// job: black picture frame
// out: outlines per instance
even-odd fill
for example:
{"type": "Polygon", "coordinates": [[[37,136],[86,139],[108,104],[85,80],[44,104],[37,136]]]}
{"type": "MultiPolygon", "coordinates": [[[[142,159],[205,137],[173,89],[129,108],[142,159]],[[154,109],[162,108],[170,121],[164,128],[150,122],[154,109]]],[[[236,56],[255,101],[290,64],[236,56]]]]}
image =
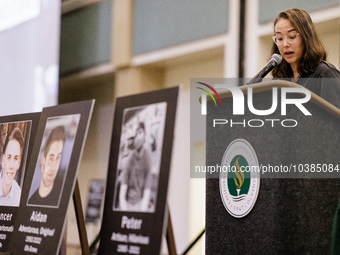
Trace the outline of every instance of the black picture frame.
{"type": "MultiPolygon", "coordinates": [[[[117,98],[116,103],[108,173],[107,180],[103,218],[100,237],[100,242],[98,254],[160,254],[163,234],[165,230],[167,218],[167,195],[174,131],[175,120],[179,91],[179,87],[165,89],[129,96],[117,98]],[[159,156],[159,166],[157,180],[153,182],[156,189],[156,193],[154,208],[149,210],[133,209],[121,209],[117,203],[118,181],[120,174],[118,173],[123,145],[123,137],[128,133],[124,125],[128,124],[127,118],[130,119],[143,114],[142,112],[151,107],[151,111],[160,111],[164,116],[164,126],[162,123],[163,119],[159,118],[159,124],[158,129],[161,134],[161,138],[157,138],[161,148],[159,156]]],[[[135,130],[132,134],[135,146],[133,153],[137,153],[138,130],[142,125],[140,121],[136,121],[135,130]]],[[[150,125],[154,122],[150,121],[144,124],[145,135],[152,133],[150,125]]],[[[133,154],[129,158],[123,169],[132,168],[126,166],[131,165],[133,154]]],[[[133,170],[122,170],[131,172],[133,170]]]]}
{"type": "Polygon", "coordinates": [[[31,156],[30,161],[24,182],[23,193],[19,209],[14,225],[14,230],[12,239],[9,246],[9,252],[16,254],[58,254],[62,240],[62,236],[64,232],[66,215],[70,199],[73,194],[77,178],[77,175],[79,166],[94,105],[94,100],[77,102],[65,104],[44,108],[41,115],[31,156]],[[59,118],[71,115],[80,115],[79,120],[70,151],[69,160],[62,187],[58,201],[58,206],[47,206],[40,204],[27,203],[29,196],[33,178],[38,164],[40,152],[44,141],[49,120],[59,118]]]}
{"type": "MultiPolygon", "coordinates": [[[[19,128],[22,133],[24,140],[24,145],[22,151],[20,166],[15,177],[22,191],[25,176],[28,167],[31,154],[38,126],[40,116],[40,112],[36,113],[29,113],[25,114],[13,115],[4,116],[0,117],[0,144],[1,150],[0,154],[1,159],[4,156],[2,155],[4,148],[5,142],[9,137],[15,128],[19,128]]],[[[6,205],[0,205],[0,214],[7,216],[1,218],[1,225],[0,234],[1,238],[0,245],[0,252],[7,252],[11,241],[14,228],[14,222],[17,217],[17,213],[19,209],[19,205],[14,206],[6,205]]],[[[23,192],[21,192],[20,202],[22,197],[23,192]]],[[[1,161],[1,168],[2,168],[2,159],[1,161]]],[[[4,171],[1,169],[0,172],[4,171]]]]}

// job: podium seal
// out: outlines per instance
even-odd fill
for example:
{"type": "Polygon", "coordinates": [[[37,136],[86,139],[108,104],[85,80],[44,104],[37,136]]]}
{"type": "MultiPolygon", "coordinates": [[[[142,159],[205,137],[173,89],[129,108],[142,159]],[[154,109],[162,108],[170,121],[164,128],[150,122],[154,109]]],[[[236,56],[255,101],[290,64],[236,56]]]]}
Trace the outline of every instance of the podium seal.
{"type": "Polygon", "coordinates": [[[219,181],[220,194],[224,206],[230,215],[237,218],[241,218],[247,215],[252,209],[256,202],[258,196],[260,184],[260,171],[258,159],[255,151],[249,142],[243,139],[236,139],[230,143],[225,152],[221,164],[221,169],[224,170],[220,172],[219,181]]]}

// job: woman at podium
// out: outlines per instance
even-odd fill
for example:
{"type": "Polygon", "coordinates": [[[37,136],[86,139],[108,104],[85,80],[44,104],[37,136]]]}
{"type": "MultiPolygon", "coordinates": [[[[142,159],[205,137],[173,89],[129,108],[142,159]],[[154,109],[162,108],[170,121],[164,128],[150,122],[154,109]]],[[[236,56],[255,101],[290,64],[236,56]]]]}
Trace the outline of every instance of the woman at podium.
{"type": "Polygon", "coordinates": [[[274,34],[273,39],[272,54],[277,53],[283,57],[282,63],[274,67],[272,71],[272,77],[279,79],[286,79],[297,83],[305,87],[331,103],[340,109],[340,72],[330,63],[326,62],[326,52],[309,14],[305,11],[297,8],[293,8],[281,12],[274,21],[274,34]]]}

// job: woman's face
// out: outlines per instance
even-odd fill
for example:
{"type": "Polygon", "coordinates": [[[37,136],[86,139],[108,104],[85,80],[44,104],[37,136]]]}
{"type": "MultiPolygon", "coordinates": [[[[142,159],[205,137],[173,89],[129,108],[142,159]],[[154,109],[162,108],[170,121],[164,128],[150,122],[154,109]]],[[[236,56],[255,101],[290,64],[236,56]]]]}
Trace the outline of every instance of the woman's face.
{"type": "Polygon", "coordinates": [[[282,42],[282,44],[278,45],[277,46],[281,55],[291,66],[293,71],[296,72],[297,70],[299,60],[302,58],[304,50],[304,44],[301,35],[298,35],[293,43],[289,43],[287,39],[287,37],[293,37],[297,32],[288,19],[280,19],[276,24],[274,29],[275,31],[275,35],[280,38],[281,38],[282,42]]]}

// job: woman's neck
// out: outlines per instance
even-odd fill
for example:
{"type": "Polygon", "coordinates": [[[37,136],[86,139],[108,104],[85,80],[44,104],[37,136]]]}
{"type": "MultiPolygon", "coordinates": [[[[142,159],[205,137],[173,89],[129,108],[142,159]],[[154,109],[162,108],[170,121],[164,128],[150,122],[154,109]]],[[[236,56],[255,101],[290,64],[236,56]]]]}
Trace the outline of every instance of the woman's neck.
{"type": "Polygon", "coordinates": [[[300,77],[300,76],[299,72],[294,72],[293,78],[296,79],[300,77]]]}
{"type": "Polygon", "coordinates": [[[296,65],[292,65],[291,63],[291,67],[293,72],[293,78],[296,79],[297,79],[300,75],[298,71],[298,69],[296,65]]]}

